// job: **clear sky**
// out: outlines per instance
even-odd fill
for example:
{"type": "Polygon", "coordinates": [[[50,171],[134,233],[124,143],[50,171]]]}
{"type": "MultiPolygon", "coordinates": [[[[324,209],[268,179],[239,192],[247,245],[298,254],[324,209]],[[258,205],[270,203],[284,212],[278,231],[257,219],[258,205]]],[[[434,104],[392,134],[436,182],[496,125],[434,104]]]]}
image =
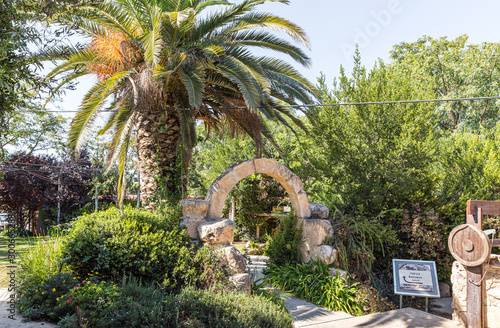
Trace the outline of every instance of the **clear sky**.
{"type": "MultiPolygon", "coordinates": [[[[500,1],[495,0],[371,0],[291,0],[289,6],[278,3],[267,3],[261,6],[262,10],[268,11],[290,20],[302,27],[310,37],[311,48],[305,52],[312,58],[313,66],[309,69],[296,66],[306,77],[314,82],[322,71],[330,82],[337,75],[342,64],[349,73],[352,67],[352,50],[357,42],[360,47],[362,62],[370,69],[378,57],[388,61],[389,52],[394,45],[404,41],[412,42],[425,35],[436,38],[445,36],[451,39],[464,34],[469,35],[469,43],[500,42],[500,1]]],[[[76,110],[84,94],[96,80],[86,78],[81,80],[75,91],[68,91],[60,106],[66,110],[76,110]]]]}

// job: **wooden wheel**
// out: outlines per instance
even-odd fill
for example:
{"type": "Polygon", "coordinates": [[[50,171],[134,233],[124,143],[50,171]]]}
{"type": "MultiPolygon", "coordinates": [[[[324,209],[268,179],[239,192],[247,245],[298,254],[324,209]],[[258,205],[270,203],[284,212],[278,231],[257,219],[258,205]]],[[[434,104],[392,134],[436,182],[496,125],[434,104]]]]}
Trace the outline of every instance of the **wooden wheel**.
{"type": "Polygon", "coordinates": [[[481,231],[469,224],[463,224],[454,228],[451,232],[449,237],[448,244],[451,253],[456,260],[466,266],[470,266],[471,267],[480,265],[488,260],[491,254],[491,245],[487,236],[481,231]]]}

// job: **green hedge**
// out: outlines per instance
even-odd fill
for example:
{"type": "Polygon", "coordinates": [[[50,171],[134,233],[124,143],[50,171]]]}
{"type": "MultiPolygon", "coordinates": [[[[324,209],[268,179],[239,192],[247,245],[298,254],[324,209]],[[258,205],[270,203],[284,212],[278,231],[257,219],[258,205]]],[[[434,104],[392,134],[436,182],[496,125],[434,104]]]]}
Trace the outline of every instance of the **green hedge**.
{"type": "Polygon", "coordinates": [[[172,217],[165,217],[158,213],[126,207],[123,216],[115,207],[110,209],[83,216],[75,222],[67,237],[67,242],[63,248],[63,258],[68,267],[79,276],[84,278],[93,272],[97,272],[101,278],[116,280],[125,275],[137,277],[145,281],[157,281],[169,288],[176,288],[186,280],[191,275],[195,274],[195,269],[186,264],[192,257],[192,247],[189,236],[178,226],[178,218],[172,217]]]}

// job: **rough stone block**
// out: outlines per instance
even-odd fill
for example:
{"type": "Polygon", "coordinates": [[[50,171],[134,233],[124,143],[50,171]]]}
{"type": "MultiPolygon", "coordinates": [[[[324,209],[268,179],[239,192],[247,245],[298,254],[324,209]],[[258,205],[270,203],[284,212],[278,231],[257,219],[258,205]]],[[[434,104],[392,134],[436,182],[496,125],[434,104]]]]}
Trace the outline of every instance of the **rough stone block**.
{"type": "Polygon", "coordinates": [[[225,220],[215,221],[210,221],[206,223],[199,225],[197,229],[200,239],[205,242],[211,244],[229,244],[233,242],[235,225],[234,221],[226,219],[225,220]]]}
{"type": "Polygon", "coordinates": [[[235,176],[240,180],[241,180],[247,177],[256,173],[254,162],[254,160],[247,160],[249,161],[242,162],[232,168],[232,171],[235,176]]]}
{"type": "Polygon", "coordinates": [[[257,173],[262,173],[270,175],[274,175],[277,165],[280,165],[275,160],[263,158],[257,158],[259,159],[254,159],[255,171],[257,173]]]}
{"type": "Polygon", "coordinates": [[[294,208],[296,212],[297,217],[300,218],[307,218],[311,217],[310,206],[307,195],[304,191],[301,191],[301,192],[297,194],[297,204],[294,204],[294,208]]]}
{"type": "Polygon", "coordinates": [[[308,241],[304,238],[303,238],[299,248],[300,256],[302,262],[305,263],[309,263],[311,259],[310,256],[310,247],[308,241]]]}
{"type": "Polygon", "coordinates": [[[311,219],[312,218],[327,219],[329,216],[329,210],[327,206],[319,203],[310,202],[311,219]]]}
{"type": "Polygon", "coordinates": [[[247,273],[243,273],[241,274],[237,274],[229,277],[230,284],[230,288],[236,291],[246,293],[247,295],[251,295],[251,284],[250,275],[247,273]]]}
{"type": "Polygon", "coordinates": [[[204,218],[200,218],[184,217],[183,218],[180,224],[182,226],[186,226],[188,235],[193,239],[200,239],[200,237],[198,231],[198,226],[207,222],[204,218]]]}
{"type": "Polygon", "coordinates": [[[334,263],[337,259],[338,251],[331,246],[327,245],[321,245],[319,246],[311,247],[310,251],[309,252],[310,259],[316,263],[319,259],[320,260],[325,264],[329,265],[334,263]]]}
{"type": "Polygon", "coordinates": [[[310,247],[318,246],[322,244],[326,237],[333,237],[333,228],[329,220],[317,219],[303,219],[302,222],[303,227],[303,231],[302,235],[307,241],[310,247]]]}
{"type": "Polygon", "coordinates": [[[222,263],[228,265],[234,274],[244,273],[246,268],[246,260],[244,256],[233,246],[223,247],[220,251],[222,256],[222,263]]]}
{"type": "Polygon", "coordinates": [[[182,214],[184,217],[197,218],[203,218],[206,216],[209,206],[209,202],[205,200],[182,200],[181,202],[182,210],[182,214]]]}

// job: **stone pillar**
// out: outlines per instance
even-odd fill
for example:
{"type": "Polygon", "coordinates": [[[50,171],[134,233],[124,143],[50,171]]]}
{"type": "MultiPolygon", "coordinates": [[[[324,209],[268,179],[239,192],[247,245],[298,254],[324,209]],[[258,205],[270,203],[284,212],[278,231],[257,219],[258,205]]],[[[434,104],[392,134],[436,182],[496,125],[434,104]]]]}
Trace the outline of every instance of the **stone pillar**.
{"type": "MultiPolygon", "coordinates": [[[[500,322],[500,255],[491,255],[490,263],[491,265],[484,264],[485,275],[483,282],[486,292],[484,296],[484,305],[486,308],[485,313],[487,313],[485,321],[487,327],[493,328],[498,326],[500,322]]],[[[466,293],[467,287],[467,272],[464,266],[458,262],[453,262],[451,281],[452,285],[453,301],[452,305],[453,311],[452,319],[457,322],[465,326],[467,313],[467,297],[466,293]]]]}

